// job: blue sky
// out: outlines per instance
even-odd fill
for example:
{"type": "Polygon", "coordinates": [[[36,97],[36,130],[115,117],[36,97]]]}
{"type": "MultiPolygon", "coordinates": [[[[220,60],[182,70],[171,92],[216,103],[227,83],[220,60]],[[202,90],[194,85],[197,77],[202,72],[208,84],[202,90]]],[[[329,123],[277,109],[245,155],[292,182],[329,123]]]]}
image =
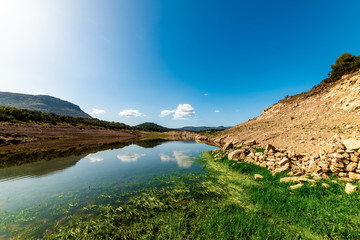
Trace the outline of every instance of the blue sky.
{"type": "Polygon", "coordinates": [[[275,103],[286,95],[290,95],[309,90],[326,77],[337,57],[346,51],[360,56],[360,1],[271,1],[155,0],[51,0],[22,0],[1,0],[0,8],[0,91],[51,95],[77,104],[85,111],[100,119],[123,122],[132,125],[150,121],[169,127],[235,125],[261,114],[262,109],[275,103]]]}

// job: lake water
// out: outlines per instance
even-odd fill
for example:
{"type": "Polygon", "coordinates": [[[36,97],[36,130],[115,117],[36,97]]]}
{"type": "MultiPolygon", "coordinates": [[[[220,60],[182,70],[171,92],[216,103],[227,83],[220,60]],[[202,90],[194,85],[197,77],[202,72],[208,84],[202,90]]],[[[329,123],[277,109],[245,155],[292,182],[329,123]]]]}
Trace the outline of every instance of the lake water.
{"type": "MultiPolygon", "coordinates": [[[[60,203],[73,208],[87,206],[92,203],[98,203],[107,199],[111,202],[111,196],[121,196],[123,191],[152,187],[156,182],[157,176],[198,172],[203,172],[200,164],[196,162],[197,155],[205,151],[216,149],[214,147],[194,142],[167,141],[167,142],[152,141],[135,143],[122,148],[97,152],[92,154],[59,158],[47,161],[42,161],[4,169],[0,169],[0,218],[3,222],[0,226],[4,229],[4,221],[7,220],[7,227],[11,226],[14,220],[19,218],[19,213],[23,214],[20,210],[34,209],[23,222],[16,224],[23,225],[36,221],[40,218],[46,219],[46,222],[61,218],[62,214],[58,211],[60,203]]],[[[64,210],[64,214],[69,214],[69,210],[64,210]]]]}

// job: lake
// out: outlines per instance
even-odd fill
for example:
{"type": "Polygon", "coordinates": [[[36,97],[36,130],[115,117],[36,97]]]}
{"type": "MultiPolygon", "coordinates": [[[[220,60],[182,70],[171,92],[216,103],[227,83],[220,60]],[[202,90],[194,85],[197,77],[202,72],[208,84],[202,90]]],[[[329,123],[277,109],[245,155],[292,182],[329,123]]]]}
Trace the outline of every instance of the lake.
{"type": "Polygon", "coordinates": [[[170,141],[147,141],[134,143],[123,148],[101,151],[94,153],[53,159],[46,161],[39,161],[29,164],[2,169],[0,169],[0,231],[0,239],[25,233],[31,236],[39,236],[55,222],[68,216],[76,214],[79,209],[97,204],[109,204],[124,200],[135,194],[137,190],[159,186],[164,183],[156,179],[164,176],[199,173],[205,172],[196,160],[199,154],[205,151],[216,149],[214,147],[194,142],[170,141]]]}

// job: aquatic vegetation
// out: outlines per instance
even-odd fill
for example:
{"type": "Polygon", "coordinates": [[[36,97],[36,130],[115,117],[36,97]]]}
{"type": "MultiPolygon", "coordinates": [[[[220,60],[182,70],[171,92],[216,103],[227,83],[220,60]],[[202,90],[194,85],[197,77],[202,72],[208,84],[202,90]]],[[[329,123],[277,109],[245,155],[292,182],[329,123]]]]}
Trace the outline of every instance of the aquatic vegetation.
{"type": "MultiPolygon", "coordinates": [[[[280,183],[279,179],[287,174],[283,173],[273,176],[268,170],[248,163],[229,161],[225,155],[219,152],[206,152],[199,160],[207,173],[181,173],[157,177],[146,185],[142,185],[136,190],[123,191],[119,194],[110,191],[100,194],[100,188],[98,198],[102,199],[102,203],[92,204],[87,201],[80,201],[72,196],[58,196],[65,201],[55,207],[54,214],[56,220],[56,211],[68,212],[67,216],[57,220],[56,224],[30,231],[44,233],[43,238],[50,239],[146,239],[152,238],[163,239],[320,239],[356,239],[360,237],[359,198],[359,193],[348,195],[344,193],[343,182],[324,181],[331,186],[326,189],[319,184],[312,186],[305,184],[301,189],[289,190],[290,183],[280,183]],[[260,174],[264,177],[259,180],[254,180],[254,174],[260,174]]],[[[29,217],[33,215],[22,212],[22,215],[29,217]]],[[[26,221],[19,216],[18,221],[26,221]]]]}

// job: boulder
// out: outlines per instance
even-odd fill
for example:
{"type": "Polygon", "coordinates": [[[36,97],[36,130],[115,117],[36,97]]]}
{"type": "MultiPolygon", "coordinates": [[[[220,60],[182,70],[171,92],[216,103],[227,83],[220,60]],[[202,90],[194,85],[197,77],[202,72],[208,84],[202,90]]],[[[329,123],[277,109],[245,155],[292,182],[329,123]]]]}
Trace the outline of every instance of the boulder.
{"type": "Polygon", "coordinates": [[[290,160],[286,157],[284,157],[279,163],[280,166],[284,166],[286,164],[290,162],[290,160]]]}
{"type": "Polygon", "coordinates": [[[225,144],[222,149],[224,151],[228,149],[233,148],[233,143],[230,141],[226,143],[225,144]]]}
{"type": "Polygon", "coordinates": [[[358,187],[350,183],[347,183],[345,188],[345,192],[348,194],[350,194],[354,192],[358,189],[358,187]]]}
{"type": "Polygon", "coordinates": [[[256,144],[256,141],[254,140],[251,140],[244,142],[244,145],[248,146],[252,146],[256,144]]]}
{"type": "Polygon", "coordinates": [[[299,177],[284,177],[280,179],[280,182],[299,182],[299,177]]]}
{"type": "Polygon", "coordinates": [[[346,171],[351,172],[352,172],[357,168],[358,164],[357,162],[351,162],[350,164],[346,166],[346,171]]]}
{"type": "Polygon", "coordinates": [[[239,150],[235,150],[229,153],[228,155],[228,159],[231,160],[237,160],[242,159],[246,157],[246,150],[244,149],[237,149],[239,150]]]}
{"type": "Polygon", "coordinates": [[[360,179],[360,174],[359,173],[349,172],[349,178],[352,179],[356,179],[356,180],[360,179]]]}
{"type": "Polygon", "coordinates": [[[298,184],[290,186],[291,191],[292,190],[297,189],[302,187],[304,185],[301,183],[298,184]]]}
{"type": "Polygon", "coordinates": [[[288,164],[286,164],[283,166],[279,168],[276,168],[274,173],[277,174],[275,173],[280,173],[286,171],[290,169],[290,164],[286,163],[288,164]]]}
{"type": "Polygon", "coordinates": [[[270,144],[267,144],[266,148],[265,149],[265,150],[270,151],[270,150],[275,151],[276,150],[274,146],[270,144]]]}
{"type": "Polygon", "coordinates": [[[355,150],[360,148],[360,140],[352,138],[350,138],[345,140],[344,139],[343,143],[346,148],[349,149],[355,150]]]}

